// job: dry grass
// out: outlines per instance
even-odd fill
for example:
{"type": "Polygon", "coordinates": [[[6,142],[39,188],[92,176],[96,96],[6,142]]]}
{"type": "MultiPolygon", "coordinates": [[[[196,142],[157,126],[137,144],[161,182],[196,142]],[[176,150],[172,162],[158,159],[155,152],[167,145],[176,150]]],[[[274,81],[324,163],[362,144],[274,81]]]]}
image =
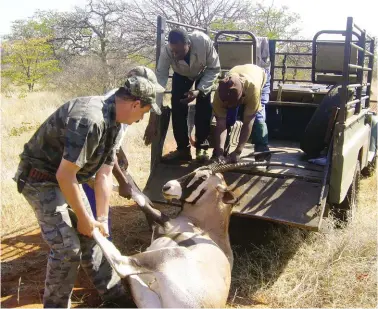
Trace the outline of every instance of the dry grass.
{"type": "Polygon", "coordinates": [[[230,296],[230,301],[234,306],[255,303],[261,303],[271,307],[283,307],[287,308],[300,307],[324,308],[333,307],[364,308],[377,306],[377,174],[367,179],[362,179],[359,206],[356,221],[345,229],[334,229],[325,234],[302,231],[294,228],[280,227],[272,227],[267,236],[267,240],[262,246],[253,246],[250,250],[240,253],[237,257],[233,277],[233,284],[230,296]]]}
{"type": "MultiPolygon", "coordinates": [[[[272,225],[265,231],[262,244],[254,243],[246,247],[234,246],[236,255],[232,286],[228,305],[232,307],[250,306],[281,307],[376,307],[377,303],[377,207],[377,176],[362,180],[360,207],[356,222],[343,230],[332,230],[327,234],[305,232],[294,228],[272,225]]],[[[12,178],[18,163],[18,156],[21,152],[23,145],[32,135],[36,125],[40,123],[64,101],[56,95],[42,92],[33,94],[24,99],[2,99],[2,147],[1,151],[2,221],[2,235],[36,223],[33,212],[22,196],[18,194],[12,178]]],[[[144,217],[135,206],[114,195],[112,199],[114,224],[113,229],[114,241],[123,253],[131,254],[141,250],[148,244],[150,235],[147,229],[144,217]]],[[[147,120],[130,127],[124,144],[129,160],[131,172],[139,186],[143,187],[149,174],[150,155],[149,147],[144,146],[142,139],[147,120]]],[[[250,231],[243,231],[245,239],[249,239],[250,231]]],[[[256,228],[253,233],[264,233],[256,228]]],[[[252,226],[253,222],[249,221],[247,225],[252,226]]]]}
{"type": "MultiPolygon", "coordinates": [[[[24,198],[17,192],[15,183],[12,178],[14,175],[19,162],[19,155],[23,150],[23,146],[31,137],[40,124],[63,103],[69,98],[61,98],[58,94],[48,92],[36,92],[29,95],[25,98],[20,99],[16,97],[8,98],[2,96],[1,111],[2,115],[1,128],[1,178],[2,200],[1,218],[2,224],[1,235],[5,235],[36,224],[36,221],[32,210],[24,198]]],[[[130,165],[129,170],[137,183],[142,189],[145,185],[149,174],[150,162],[150,148],[144,145],[143,137],[144,131],[148,121],[148,115],[142,121],[129,127],[127,136],[124,141],[123,146],[127,153],[130,165]]],[[[114,195],[111,203],[117,205],[126,202],[114,195]]]]}
{"type": "Polygon", "coordinates": [[[19,155],[23,150],[23,146],[30,138],[41,123],[64,102],[62,98],[55,94],[46,92],[29,94],[28,97],[22,99],[1,97],[1,143],[1,186],[2,194],[1,209],[2,235],[28,227],[36,223],[33,211],[22,196],[17,192],[15,183],[12,179],[19,163],[19,155]]]}

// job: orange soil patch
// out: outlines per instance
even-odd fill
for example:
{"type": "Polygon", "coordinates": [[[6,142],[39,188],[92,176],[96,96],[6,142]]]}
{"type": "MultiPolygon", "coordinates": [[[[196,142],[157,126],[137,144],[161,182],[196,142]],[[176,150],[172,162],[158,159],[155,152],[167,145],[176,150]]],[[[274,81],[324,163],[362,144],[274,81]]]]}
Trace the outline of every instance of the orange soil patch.
{"type": "MultiPolygon", "coordinates": [[[[43,240],[40,233],[40,228],[34,230],[22,233],[18,235],[5,238],[1,240],[1,307],[6,308],[24,307],[25,308],[41,308],[48,255],[48,247],[43,240]]],[[[113,235],[113,241],[123,254],[134,254],[147,247],[150,240],[150,234],[142,212],[133,205],[128,206],[113,206],[111,215],[112,221],[112,230],[117,232],[113,235]]],[[[95,308],[101,306],[102,302],[96,290],[83,270],[79,269],[77,279],[71,299],[73,308],[77,308],[90,307],[95,308]]]]}
{"type": "MultiPolygon", "coordinates": [[[[1,307],[6,308],[12,308],[16,307],[27,308],[40,308],[42,303],[44,284],[48,254],[48,247],[41,238],[40,229],[36,230],[2,240],[1,247],[2,254],[1,255],[2,260],[1,267],[2,271],[1,300],[1,307]]],[[[73,294],[72,299],[72,307],[97,307],[101,304],[101,300],[83,270],[80,270],[73,294]]]]}

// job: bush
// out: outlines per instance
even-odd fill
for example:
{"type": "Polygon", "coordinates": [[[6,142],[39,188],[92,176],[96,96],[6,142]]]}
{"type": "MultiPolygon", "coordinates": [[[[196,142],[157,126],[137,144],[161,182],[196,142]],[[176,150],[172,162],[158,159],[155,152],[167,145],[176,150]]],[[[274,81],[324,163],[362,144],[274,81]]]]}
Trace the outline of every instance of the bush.
{"type": "Polygon", "coordinates": [[[109,62],[104,70],[101,60],[96,57],[77,56],[71,59],[68,63],[62,64],[62,71],[54,76],[50,85],[51,90],[59,92],[65,97],[73,97],[95,95],[101,95],[108,91],[121,85],[127,71],[137,64],[127,61],[121,62],[117,61],[109,62]]]}

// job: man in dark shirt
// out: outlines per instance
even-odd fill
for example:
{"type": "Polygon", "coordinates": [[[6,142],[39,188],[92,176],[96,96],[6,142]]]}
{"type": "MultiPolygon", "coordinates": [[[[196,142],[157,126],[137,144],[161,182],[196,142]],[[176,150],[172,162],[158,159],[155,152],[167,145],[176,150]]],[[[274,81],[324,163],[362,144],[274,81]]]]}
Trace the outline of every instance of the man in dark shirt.
{"type": "Polygon", "coordinates": [[[40,225],[42,236],[50,248],[43,301],[45,308],[70,308],[70,300],[79,265],[82,266],[92,280],[103,300],[112,300],[124,297],[124,291],[119,277],[115,274],[92,237],[94,228],[98,228],[104,235],[108,235],[100,219],[108,216],[109,202],[112,186],[112,171],[115,159],[116,147],[121,136],[120,131],[122,123],[129,125],[142,119],[145,114],[152,109],[157,113],[161,112],[155,102],[156,92],[158,86],[147,79],[139,76],[132,76],[127,79],[123,87],[119,88],[114,95],[106,99],[102,96],[77,98],[65,103],[45,121],[25,146],[15,178],[18,189],[32,206],[40,225]],[[84,183],[91,179],[95,174],[96,218],[93,217],[88,201],[82,193],[79,184],[84,183]],[[77,228],[71,219],[68,204],[77,217],[77,228]]]}

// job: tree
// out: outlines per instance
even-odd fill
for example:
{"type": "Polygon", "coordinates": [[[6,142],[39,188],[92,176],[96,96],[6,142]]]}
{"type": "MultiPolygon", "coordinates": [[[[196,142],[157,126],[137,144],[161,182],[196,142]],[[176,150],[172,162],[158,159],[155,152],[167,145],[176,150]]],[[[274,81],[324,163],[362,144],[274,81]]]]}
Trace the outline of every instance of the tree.
{"type": "Polygon", "coordinates": [[[131,41],[142,49],[148,50],[148,55],[149,59],[154,60],[154,53],[150,50],[155,47],[156,33],[156,20],[158,15],[163,16],[165,19],[206,29],[210,27],[214,21],[221,21],[225,23],[229,22],[233,22],[246,19],[252,7],[249,1],[245,0],[231,0],[227,1],[219,0],[160,0],[141,0],[129,3],[129,21],[127,31],[129,37],[131,41]]]}
{"type": "MultiPolygon", "coordinates": [[[[215,30],[232,29],[249,30],[259,35],[266,35],[272,38],[283,35],[292,36],[298,31],[294,26],[298,16],[288,11],[286,7],[265,6],[261,4],[254,5],[248,0],[139,0],[89,0],[84,7],[76,7],[73,12],[58,13],[54,12],[38,12],[29,20],[15,22],[9,42],[26,41],[33,39],[39,39],[39,49],[43,49],[40,44],[45,43],[46,60],[53,60],[54,56],[66,69],[72,63],[88,63],[96,64],[96,72],[99,81],[104,82],[103,91],[116,86],[118,82],[124,75],[124,69],[132,63],[139,62],[144,58],[144,64],[150,64],[155,60],[156,20],[157,16],[161,15],[167,19],[203,28],[211,28],[215,30]],[[83,56],[92,60],[79,62],[78,58],[83,56]]],[[[31,40],[30,44],[36,44],[31,40]]]]}
{"type": "Polygon", "coordinates": [[[290,12],[287,6],[276,7],[273,2],[270,6],[265,6],[261,3],[257,4],[256,8],[247,20],[243,21],[243,27],[252,31],[258,35],[267,37],[271,39],[285,39],[292,38],[298,35],[299,31],[297,26],[300,21],[300,16],[296,13],[290,12]]]}
{"type": "Polygon", "coordinates": [[[116,84],[114,73],[121,62],[123,62],[132,55],[137,53],[138,48],[128,40],[127,27],[128,17],[127,19],[128,8],[125,2],[116,0],[89,0],[84,8],[76,7],[74,12],[63,13],[58,16],[54,29],[55,34],[54,45],[58,48],[63,48],[68,56],[94,56],[99,58],[100,62],[100,70],[97,71],[102,74],[101,80],[107,81],[104,85],[104,90],[111,88],[116,84]]]}
{"type": "Polygon", "coordinates": [[[33,91],[36,83],[44,84],[52,73],[59,71],[59,63],[54,57],[54,50],[51,41],[53,34],[52,30],[49,24],[35,17],[24,20],[17,20],[13,22],[10,34],[6,36],[2,48],[2,76],[8,79],[12,84],[19,85],[27,85],[29,91],[33,91]]]}
{"type": "Polygon", "coordinates": [[[29,92],[33,91],[36,83],[44,84],[47,80],[47,77],[53,73],[59,71],[59,62],[53,58],[53,51],[52,46],[48,43],[46,38],[30,38],[4,42],[3,47],[2,66],[2,76],[8,78],[14,84],[22,86],[27,84],[29,92]]]}
{"type": "MultiPolygon", "coordinates": [[[[284,7],[265,6],[261,4],[255,6],[248,0],[158,0],[88,0],[87,5],[82,8],[76,7],[74,12],[61,14],[57,16],[46,18],[55,20],[54,33],[54,45],[65,50],[70,55],[96,55],[101,61],[102,71],[109,81],[114,80],[112,72],[119,61],[123,61],[127,59],[144,57],[153,63],[155,55],[154,51],[156,36],[156,19],[159,14],[168,20],[170,20],[203,28],[215,27],[216,30],[229,29],[231,24],[236,29],[251,30],[259,35],[264,35],[268,33],[271,38],[283,33],[294,34],[295,28],[290,27],[299,16],[291,13],[284,7]]],[[[111,87],[112,82],[105,87],[111,87]]]]}
{"type": "Polygon", "coordinates": [[[300,21],[300,17],[297,13],[290,12],[286,6],[276,7],[273,3],[269,6],[265,6],[260,3],[255,6],[249,7],[248,11],[244,13],[245,19],[229,20],[217,19],[212,22],[210,28],[213,30],[246,30],[251,32],[258,36],[267,37],[270,39],[283,39],[292,38],[298,35],[299,31],[297,26],[300,21]]]}
{"type": "Polygon", "coordinates": [[[131,6],[130,10],[136,20],[143,25],[150,25],[155,24],[156,16],[160,15],[169,20],[204,28],[208,28],[214,20],[222,20],[223,22],[241,20],[246,18],[251,7],[250,2],[243,0],[232,0],[228,1],[216,0],[167,0],[140,0],[129,4],[131,6]]]}
{"type": "MultiPolygon", "coordinates": [[[[248,30],[260,36],[267,36],[270,38],[285,37],[292,37],[298,34],[298,28],[295,27],[299,20],[298,14],[290,12],[287,7],[277,7],[272,4],[268,6],[261,4],[254,5],[251,1],[245,0],[231,0],[227,1],[219,0],[140,0],[129,3],[129,14],[130,22],[127,23],[128,35],[137,46],[155,46],[156,18],[159,14],[166,19],[203,28],[209,28],[213,30],[248,30]]],[[[154,53],[150,52],[149,57],[153,60],[154,53]]],[[[168,26],[168,29],[179,26],[168,26]]]]}

